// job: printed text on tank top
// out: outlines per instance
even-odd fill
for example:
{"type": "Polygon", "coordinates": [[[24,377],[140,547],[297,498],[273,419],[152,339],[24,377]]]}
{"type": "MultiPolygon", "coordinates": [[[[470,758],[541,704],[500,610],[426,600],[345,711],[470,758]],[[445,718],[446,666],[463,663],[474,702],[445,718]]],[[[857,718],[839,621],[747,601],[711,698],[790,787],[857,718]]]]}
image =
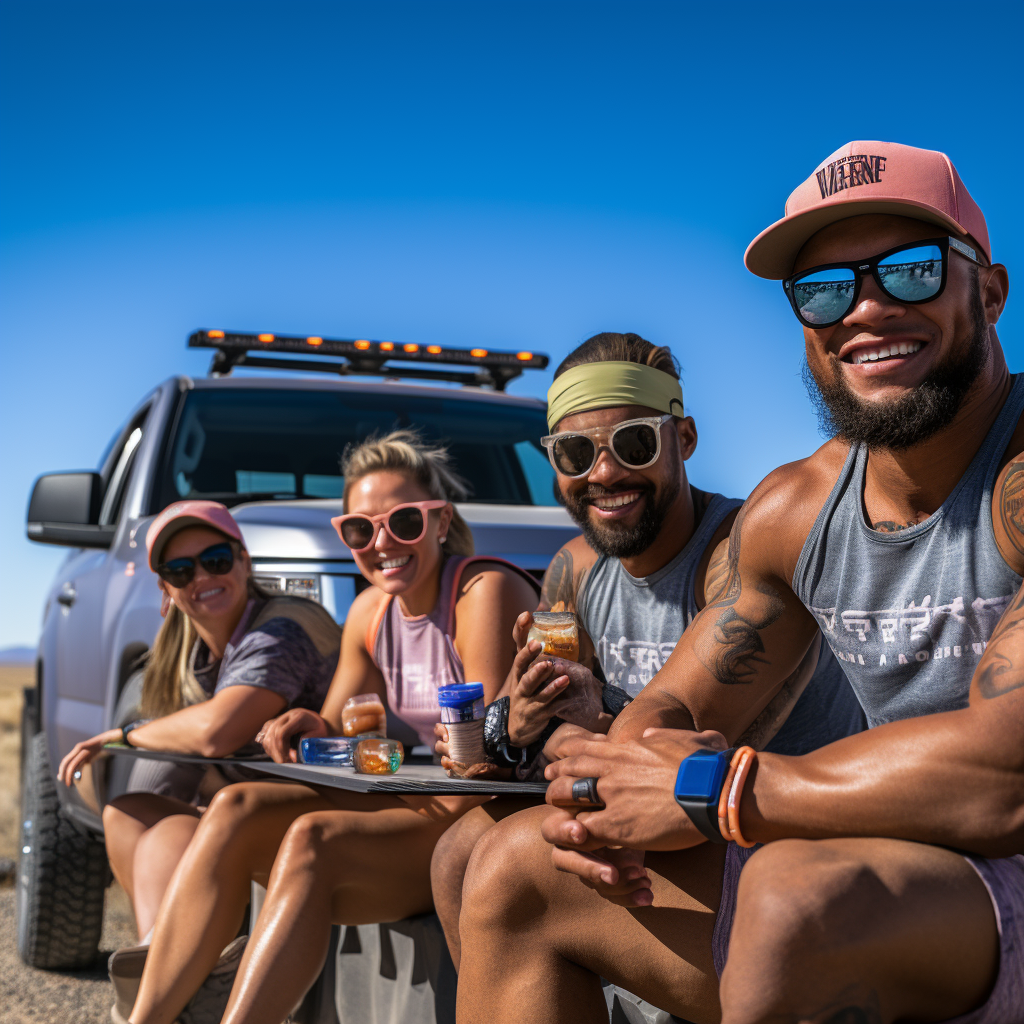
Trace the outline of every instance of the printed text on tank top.
{"type": "Polygon", "coordinates": [[[941,506],[923,521],[893,533],[874,530],[864,517],[863,492],[868,450],[854,445],[805,542],[793,575],[793,589],[811,611],[851,681],[872,725],[966,706],[971,677],[1000,618],[1021,584],[1021,576],[1007,563],[997,543],[993,525],[993,491],[1005,453],[1024,410],[1024,375],[1018,375],[1003,407],[967,469],[941,506]]]}

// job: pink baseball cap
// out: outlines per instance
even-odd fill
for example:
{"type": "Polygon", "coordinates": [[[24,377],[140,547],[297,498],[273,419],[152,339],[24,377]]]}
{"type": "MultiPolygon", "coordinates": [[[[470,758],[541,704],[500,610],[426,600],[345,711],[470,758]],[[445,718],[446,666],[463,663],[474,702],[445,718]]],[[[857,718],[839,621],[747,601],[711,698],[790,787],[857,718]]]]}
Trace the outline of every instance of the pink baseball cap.
{"type": "Polygon", "coordinates": [[[190,526],[203,526],[210,527],[245,545],[240,529],[226,506],[218,502],[199,500],[187,500],[174,503],[166,508],[154,519],[147,533],[146,543],[150,568],[154,569],[162,560],[162,553],[168,542],[176,533],[190,526]]]}
{"type": "Polygon", "coordinates": [[[795,260],[806,241],[823,227],[846,218],[873,213],[893,214],[931,222],[956,235],[969,235],[987,259],[991,261],[989,236],[984,216],[968,192],[948,156],[940,152],[893,143],[874,141],[853,141],[828,156],[788,198],[784,217],[760,233],[746,250],[745,265],[756,276],[780,280],[791,274],[795,260]]]}

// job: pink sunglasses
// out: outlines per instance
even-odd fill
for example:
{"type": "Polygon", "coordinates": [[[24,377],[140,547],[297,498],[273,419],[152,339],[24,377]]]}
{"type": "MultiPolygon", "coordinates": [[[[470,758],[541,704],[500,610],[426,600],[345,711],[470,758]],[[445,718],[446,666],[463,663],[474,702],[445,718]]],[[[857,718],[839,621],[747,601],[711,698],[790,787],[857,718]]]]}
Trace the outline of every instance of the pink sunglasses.
{"type": "Polygon", "coordinates": [[[367,550],[375,543],[379,529],[383,527],[394,540],[402,544],[414,545],[425,537],[427,523],[427,511],[446,507],[450,503],[444,499],[397,504],[387,512],[374,516],[357,513],[352,513],[332,518],[331,522],[342,540],[352,551],[359,552],[367,550]]]}

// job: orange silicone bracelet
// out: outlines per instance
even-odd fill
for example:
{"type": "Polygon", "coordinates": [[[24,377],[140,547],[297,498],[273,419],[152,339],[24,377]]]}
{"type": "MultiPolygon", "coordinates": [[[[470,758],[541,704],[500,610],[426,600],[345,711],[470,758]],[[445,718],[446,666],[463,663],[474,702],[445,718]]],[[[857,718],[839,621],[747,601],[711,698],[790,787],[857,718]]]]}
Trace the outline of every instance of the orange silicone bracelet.
{"type": "Polygon", "coordinates": [[[739,762],[743,747],[734,752],[721,792],[718,808],[718,815],[719,829],[723,837],[728,842],[732,837],[728,819],[728,803],[729,795],[739,762]]]}
{"type": "Polygon", "coordinates": [[[746,746],[736,752],[740,759],[729,795],[727,810],[728,825],[731,838],[741,847],[750,848],[756,844],[746,840],[742,835],[739,822],[739,807],[743,791],[750,769],[756,760],[757,754],[753,748],[746,746]]]}

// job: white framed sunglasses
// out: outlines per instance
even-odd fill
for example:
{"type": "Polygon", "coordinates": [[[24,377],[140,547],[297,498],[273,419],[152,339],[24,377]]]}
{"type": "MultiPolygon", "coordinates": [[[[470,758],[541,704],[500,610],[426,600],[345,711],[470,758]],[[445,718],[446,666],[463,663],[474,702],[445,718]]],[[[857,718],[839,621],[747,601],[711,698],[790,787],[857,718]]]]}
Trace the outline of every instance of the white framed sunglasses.
{"type": "Polygon", "coordinates": [[[568,431],[542,437],[541,443],[547,451],[552,466],[558,473],[571,478],[577,478],[588,475],[595,465],[601,450],[606,449],[623,468],[634,470],[647,468],[657,462],[661,452],[661,426],[675,418],[672,413],[659,416],[634,418],[608,427],[598,427],[575,431],[568,431]]]}

